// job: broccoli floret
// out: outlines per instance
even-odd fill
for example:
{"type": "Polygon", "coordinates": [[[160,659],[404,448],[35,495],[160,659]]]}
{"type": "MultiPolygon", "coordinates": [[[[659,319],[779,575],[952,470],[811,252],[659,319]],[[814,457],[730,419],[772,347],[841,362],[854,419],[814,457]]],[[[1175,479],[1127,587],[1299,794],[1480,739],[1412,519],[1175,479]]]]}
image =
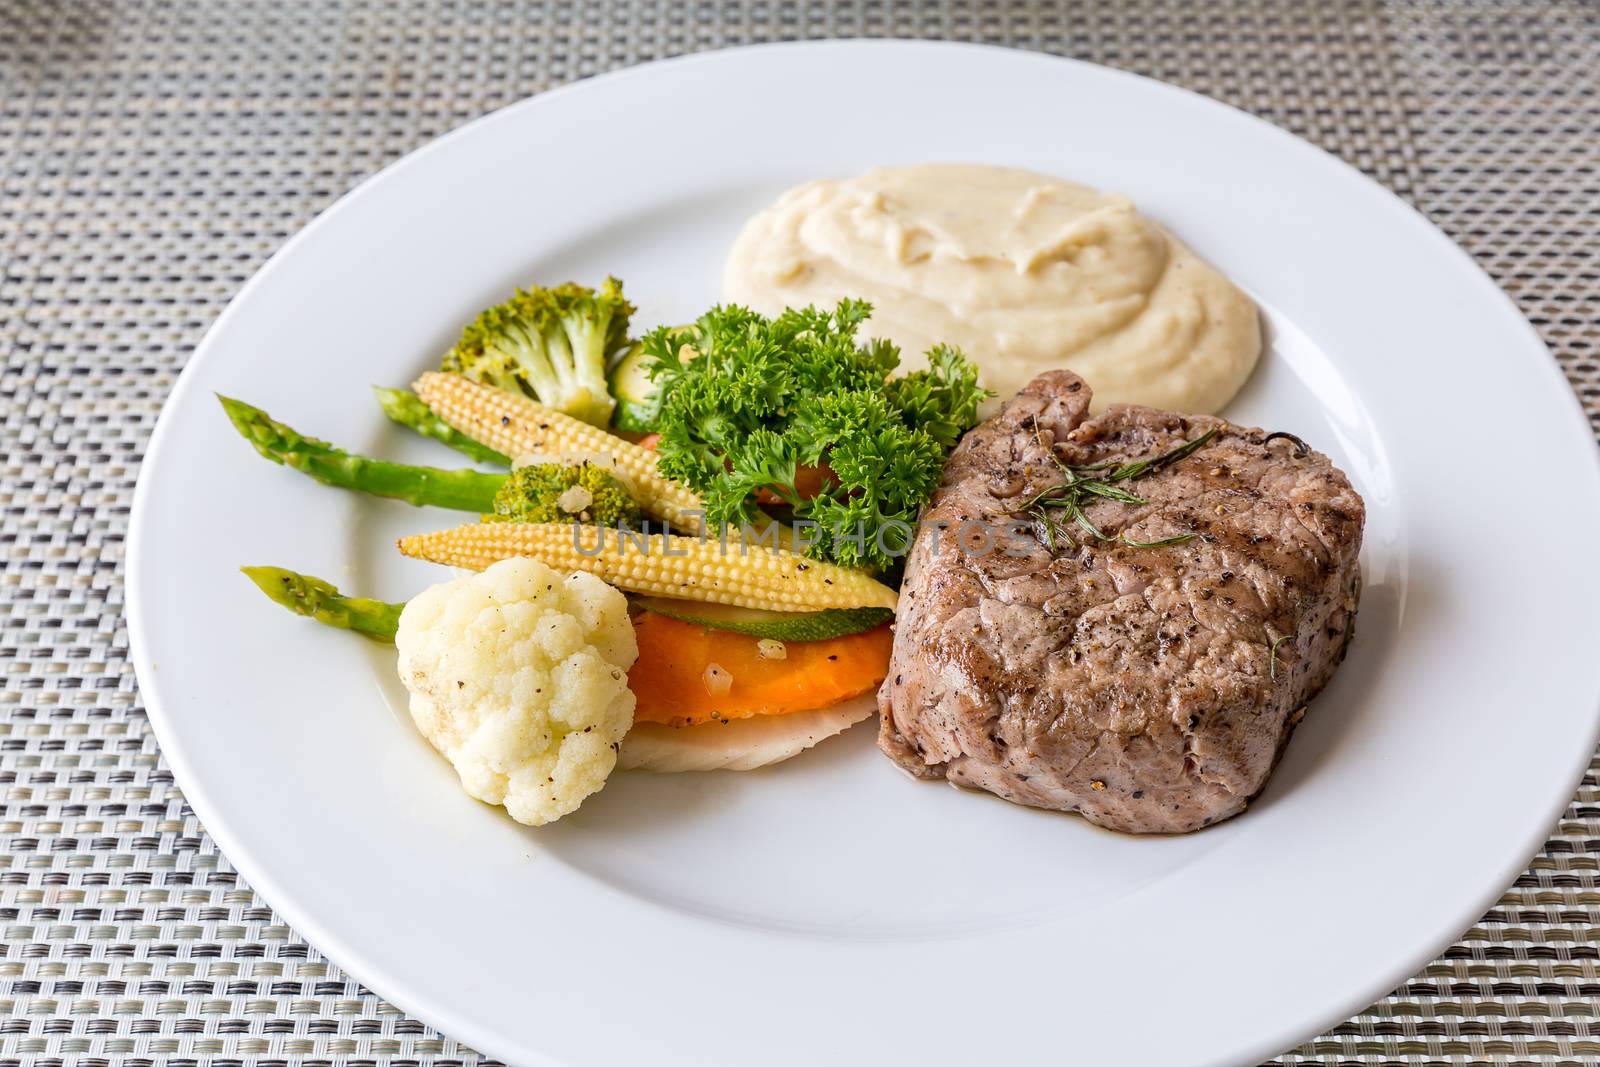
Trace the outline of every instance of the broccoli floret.
{"type": "Polygon", "coordinates": [[[462,374],[477,381],[531,397],[541,403],[600,427],[608,424],[614,404],[605,379],[607,359],[625,345],[632,307],[622,295],[622,282],[609,277],[598,291],[570,282],[551,288],[518,289],[508,301],[485,310],[463,330],[460,340],[443,358],[442,370],[462,374]]]}
{"type": "Polygon", "coordinates": [[[642,517],[640,508],[624,484],[613,475],[594,463],[586,462],[580,464],[540,463],[514,469],[496,494],[494,514],[483,517],[488,521],[587,523],[612,527],[642,528],[642,517]]]}

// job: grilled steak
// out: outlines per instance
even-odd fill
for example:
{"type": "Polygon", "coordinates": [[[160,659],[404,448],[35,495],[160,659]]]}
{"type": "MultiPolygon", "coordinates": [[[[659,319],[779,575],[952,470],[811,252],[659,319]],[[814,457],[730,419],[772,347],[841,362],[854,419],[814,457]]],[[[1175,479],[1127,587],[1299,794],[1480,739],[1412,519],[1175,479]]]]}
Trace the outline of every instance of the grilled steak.
{"type": "Polygon", "coordinates": [[[1056,371],[1035,378],[993,418],[968,433],[952,455],[908,559],[889,674],[880,692],[880,748],[910,773],[990,791],[1015,803],[1079,812],[1093,824],[1134,833],[1185,833],[1237,814],[1263,786],[1308,701],[1326,684],[1343,655],[1354,624],[1364,504],[1340,470],[1295,438],[1232,425],[1219,419],[1120,405],[1088,418],[1090,389],[1072,373],[1056,371]],[[1071,477],[1086,478],[1144,499],[1142,503],[1057,489],[1071,477]],[[1116,466],[1164,456],[1212,430],[1216,433],[1190,453],[1117,478],[1116,466]],[[1061,504],[1068,499],[1084,500],[1083,517],[1098,537],[1061,504]]]}

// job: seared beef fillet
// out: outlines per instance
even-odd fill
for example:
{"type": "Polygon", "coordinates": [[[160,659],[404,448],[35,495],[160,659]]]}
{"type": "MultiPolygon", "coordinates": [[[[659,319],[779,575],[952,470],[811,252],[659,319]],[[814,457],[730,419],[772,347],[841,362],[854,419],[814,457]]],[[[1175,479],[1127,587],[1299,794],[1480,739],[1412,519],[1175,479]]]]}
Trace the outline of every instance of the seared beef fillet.
{"type": "Polygon", "coordinates": [[[1078,812],[1095,825],[1135,833],[1185,833],[1237,814],[1263,786],[1305,704],[1323,687],[1342,658],[1354,621],[1365,504],[1328,458],[1289,438],[1209,418],[1120,405],[1089,419],[1090,388],[1074,374],[1058,371],[1038,376],[994,417],[966,435],[950,459],[908,560],[889,673],[880,694],[880,748],[914,775],[985,789],[1016,803],[1078,812]],[[1215,427],[1218,433],[1194,453],[1119,486],[1149,501],[1141,505],[1096,498],[1086,513],[1102,534],[1146,543],[1192,533],[1183,544],[1147,548],[1098,539],[1066,521],[1050,532],[1024,508],[1042,489],[1063,482],[1061,467],[1152,459],[1215,427]]]}

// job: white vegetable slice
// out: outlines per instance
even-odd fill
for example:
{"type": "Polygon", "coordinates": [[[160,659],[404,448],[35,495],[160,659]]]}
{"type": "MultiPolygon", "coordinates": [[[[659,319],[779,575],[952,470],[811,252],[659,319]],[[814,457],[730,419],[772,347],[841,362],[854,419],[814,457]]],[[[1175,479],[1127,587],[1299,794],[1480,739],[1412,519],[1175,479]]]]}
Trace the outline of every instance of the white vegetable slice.
{"type": "Polygon", "coordinates": [[[636,723],[623,740],[617,769],[649,770],[662,773],[719,770],[750,770],[786,760],[865,719],[878,711],[875,691],[823,709],[671,728],[657,723],[636,723]]]}

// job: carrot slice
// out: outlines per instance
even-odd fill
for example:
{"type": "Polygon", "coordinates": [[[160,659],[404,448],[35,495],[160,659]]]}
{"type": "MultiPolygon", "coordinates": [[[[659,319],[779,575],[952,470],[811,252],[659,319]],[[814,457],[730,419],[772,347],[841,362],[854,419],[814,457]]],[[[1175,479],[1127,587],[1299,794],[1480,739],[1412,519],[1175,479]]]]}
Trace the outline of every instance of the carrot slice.
{"type": "MultiPolygon", "coordinates": [[[[804,500],[813,497],[837,480],[835,474],[827,465],[813,466],[801,464],[797,467],[794,488],[799,498],[804,500]]],[[[788,499],[774,490],[765,486],[756,488],[754,496],[758,505],[783,505],[789,503],[788,499]]],[[[655,450],[660,440],[660,433],[652,433],[641,436],[636,443],[645,449],[655,450]]]]}
{"type": "Polygon", "coordinates": [[[644,612],[634,619],[639,655],[628,676],[637,700],[634,721],[679,726],[715,720],[779,714],[824,708],[877,687],[886,675],[892,639],[889,624],[862,633],[821,641],[784,643],[785,658],[762,658],[758,639],[644,612]],[[727,676],[707,678],[712,664],[727,676]]]}
{"type": "MultiPolygon", "coordinates": [[[[837,478],[833,471],[827,465],[811,466],[802,464],[798,466],[793,488],[800,499],[806,500],[815,496],[825,488],[835,483],[837,478]]],[[[789,504],[788,499],[769,487],[759,487],[755,492],[755,501],[761,505],[772,505],[789,504]]]]}

